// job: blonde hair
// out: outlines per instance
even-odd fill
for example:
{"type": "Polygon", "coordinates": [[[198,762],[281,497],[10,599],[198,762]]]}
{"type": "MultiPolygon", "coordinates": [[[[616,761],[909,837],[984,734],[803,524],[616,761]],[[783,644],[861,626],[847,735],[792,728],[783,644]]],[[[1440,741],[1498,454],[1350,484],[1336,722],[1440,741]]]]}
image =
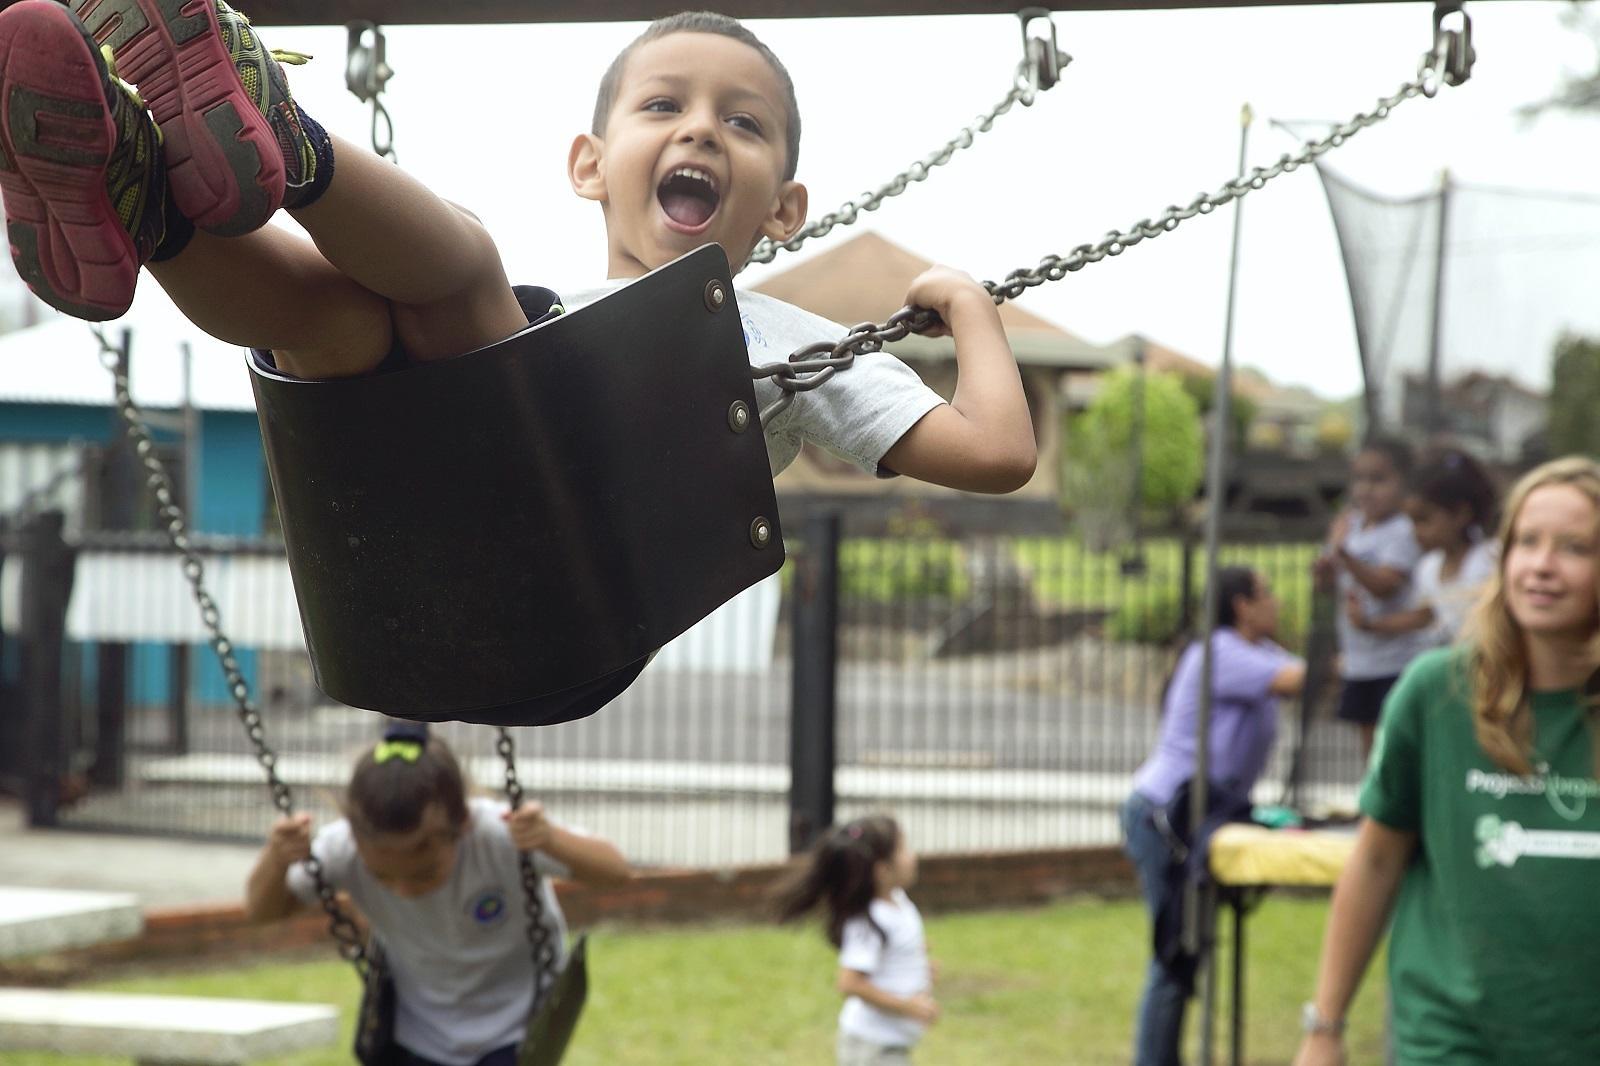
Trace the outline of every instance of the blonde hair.
{"type": "MultiPolygon", "coordinates": [[[[1509,493],[1499,533],[1500,562],[1472,614],[1468,629],[1473,716],[1476,739],[1491,759],[1503,769],[1527,776],[1535,771],[1531,761],[1534,725],[1529,708],[1529,666],[1524,632],[1510,611],[1505,588],[1505,567],[1519,515],[1530,494],[1548,486],[1571,486],[1586,495],[1596,511],[1596,531],[1600,534],[1600,464],[1584,457],[1572,456],[1545,463],[1526,474],[1509,493]]],[[[1595,692],[1584,693],[1590,704],[1590,731],[1595,747],[1595,766],[1600,774],[1600,724],[1595,721],[1595,692]]],[[[1600,663],[1600,625],[1596,625],[1587,647],[1591,662],[1600,663]]],[[[1600,567],[1596,568],[1597,594],[1600,598],[1600,567]]]]}

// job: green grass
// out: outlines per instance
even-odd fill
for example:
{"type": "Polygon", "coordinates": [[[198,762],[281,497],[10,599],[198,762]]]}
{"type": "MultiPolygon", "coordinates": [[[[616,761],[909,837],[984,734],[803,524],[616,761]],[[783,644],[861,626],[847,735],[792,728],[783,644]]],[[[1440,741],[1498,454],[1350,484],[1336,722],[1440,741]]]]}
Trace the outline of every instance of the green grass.
{"type": "MultiPolygon", "coordinates": [[[[766,1066],[812,1066],[830,1061],[838,999],[832,988],[835,957],[815,929],[728,926],[684,929],[600,929],[591,940],[592,998],[567,1062],[572,1066],[710,1066],[756,1063],[766,1066]]],[[[1133,1011],[1146,963],[1148,926],[1138,903],[1076,900],[1036,909],[936,917],[928,922],[929,949],[942,968],[936,992],[945,1014],[916,1054],[920,1066],[1126,1063],[1133,1011]]],[[[1326,910],[1322,899],[1270,897],[1249,922],[1247,1062],[1280,1064],[1289,1061],[1296,1043],[1299,1005],[1311,992],[1326,910]]],[[[136,992],[338,1003],[349,1026],[357,998],[356,982],[345,964],[331,960],[109,982],[105,988],[136,992]]],[[[1382,966],[1376,966],[1353,1013],[1349,1045],[1351,1066],[1380,1062],[1382,966]]],[[[114,1059],[65,1058],[0,1053],[4,1066],[112,1066],[114,1059]]],[[[280,1060],[279,1066],[348,1066],[348,1031],[339,1048],[280,1060]]],[[[1219,1042],[1226,1037],[1225,1013],[1218,1016],[1219,1042]]],[[[1191,1013],[1191,1038],[1198,1029],[1197,1011],[1191,1013]]]]}

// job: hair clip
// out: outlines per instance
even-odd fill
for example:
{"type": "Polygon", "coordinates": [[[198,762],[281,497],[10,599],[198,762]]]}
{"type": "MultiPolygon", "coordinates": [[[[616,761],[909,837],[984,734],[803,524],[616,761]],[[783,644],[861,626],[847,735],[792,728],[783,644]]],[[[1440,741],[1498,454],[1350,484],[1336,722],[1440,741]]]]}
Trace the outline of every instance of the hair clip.
{"type": "Polygon", "coordinates": [[[415,764],[421,755],[423,744],[414,738],[385,740],[376,745],[373,752],[374,763],[381,765],[393,758],[398,757],[408,763],[415,764]]]}

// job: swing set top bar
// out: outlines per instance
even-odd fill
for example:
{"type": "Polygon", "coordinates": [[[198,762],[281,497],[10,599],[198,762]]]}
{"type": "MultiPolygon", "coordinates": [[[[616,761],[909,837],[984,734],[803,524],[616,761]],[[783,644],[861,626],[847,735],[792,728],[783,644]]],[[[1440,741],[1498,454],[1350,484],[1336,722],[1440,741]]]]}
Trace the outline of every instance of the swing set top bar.
{"type": "MultiPolygon", "coordinates": [[[[420,24],[492,24],[557,22],[644,21],[675,13],[688,6],[681,0],[534,0],[244,0],[243,6],[254,23],[262,25],[343,25],[355,21],[369,21],[384,26],[420,24]]],[[[961,14],[1011,14],[1028,5],[1017,0],[724,0],[705,5],[740,19],[961,14]]],[[[1201,8],[1224,8],[1401,2],[1397,0],[1058,0],[1046,6],[1057,12],[1201,8]]]]}

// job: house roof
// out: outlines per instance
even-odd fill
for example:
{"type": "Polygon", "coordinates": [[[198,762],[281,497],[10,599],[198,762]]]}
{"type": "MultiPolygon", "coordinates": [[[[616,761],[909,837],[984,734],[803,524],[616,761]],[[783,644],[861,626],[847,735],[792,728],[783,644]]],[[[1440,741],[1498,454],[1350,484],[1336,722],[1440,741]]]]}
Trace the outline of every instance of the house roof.
{"type": "MultiPolygon", "coordinates": [[[[187,342],[192,352],[192,398],[200,409],[250,411],[255,407],[242,347],[215,340],[189,324],[155,285],[145,285],[131,310],[121,319],[103,324],[108,341],[119,344],[123,329],[131,330],[130,387],[136,404],[154,409],[175,409],[183,404],[183,345],[187,342]]],[[[110,406],[112,402],[112,377],[99,362],[99,346],[85,322],[49,312],[38,325],[0,335],[0,403],[52,404],[110,406]]]]}
{"type": "MultiPolygon", "coordinates": [[[[911,282],[933,264],[869,229],[752,287],[753,289],[846,326],[867,321],[879,322],[902,307],[911,282]]],[[[1120,359],[1105,346],[1095,345],[1008,301],[999,307],[1000,318],[1019,362],[1030,365],[1100,368],[1115,365],[1120,359]]],[[[892,348],[908,358],[953,359],[953,344],[946,338],[909,337],[892,348]]]]}

